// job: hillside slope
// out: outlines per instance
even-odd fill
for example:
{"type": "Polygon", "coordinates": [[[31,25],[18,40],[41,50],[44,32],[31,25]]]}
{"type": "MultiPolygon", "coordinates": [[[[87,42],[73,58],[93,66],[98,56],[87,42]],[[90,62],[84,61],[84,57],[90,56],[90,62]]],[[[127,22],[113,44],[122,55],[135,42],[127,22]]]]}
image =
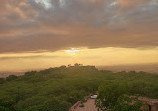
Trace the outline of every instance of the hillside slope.
{"type": "Polygon", "coordinates": [[[112,82],[124,82],[130,85],[133,94],[137,93],[143,96],[154,98],[158,98],[158,76],[150,74],[143,72],[134,72],[136,71],[124,72],[114,73],[110,71],[96,69],[94,66],[83,66],[77,65],[75,66],[67,66],[69,67],[64,66],[43,70],[36,72],[37,71],[26,72],[25,75],[17,77],[15,76],[10,76],[5,79],[0,78],[0,111],[68,111],[71,106],[78,101],[84,100],[84,97],[98,90],[98,88],[102,83],[114,81],[112,82]]]}

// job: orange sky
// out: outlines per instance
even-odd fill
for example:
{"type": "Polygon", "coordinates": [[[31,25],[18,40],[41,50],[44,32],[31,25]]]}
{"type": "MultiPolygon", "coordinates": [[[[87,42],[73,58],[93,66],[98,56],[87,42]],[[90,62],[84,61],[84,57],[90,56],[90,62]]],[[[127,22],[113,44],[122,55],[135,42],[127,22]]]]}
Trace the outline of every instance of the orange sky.
{"type": "Polygon", "coordinates": [[[53,66],[57,66],[65,64],[72,64],[76,62],[84,64],[103,65],[112,66],[110,65],[141,64],[147,64],[158,63],[158,12],[157,14],[158,6],[158,0],[1,0],[0,3],[0,71],[16,71],[33,69],[46,68],[53,66]]]}
{"type": "Polygon", "coordinates": [[[23,71],[36,69],[40,69],[65,65],[77,63],[81,63],[85,65],[107,66],[124,65],[130,65],[137,64],[135,65],[144,64],[153,64],[158,63],[158,48],[150,49],[146,49],[124,48],[119,48],[109,47],[107,48],[97,48],[93,49],[81,48],[71,48],[67,50],[61,50],[53,52],[49,52],[29,53],[19,53],[1,54],[0,57],[0,63],[1,71],[23,71]]]}

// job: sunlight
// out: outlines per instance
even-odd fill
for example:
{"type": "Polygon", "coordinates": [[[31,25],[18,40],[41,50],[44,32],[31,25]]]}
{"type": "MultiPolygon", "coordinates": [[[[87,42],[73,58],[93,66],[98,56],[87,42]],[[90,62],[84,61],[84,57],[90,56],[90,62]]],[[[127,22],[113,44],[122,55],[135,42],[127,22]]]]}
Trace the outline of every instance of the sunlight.
{"type": "Polygon", "coordinates": [[[70,50],[66,50],[67,53],[73,56],[77,55],[77,53],[81,50],[78,48],[71,48],[70,50]]]}

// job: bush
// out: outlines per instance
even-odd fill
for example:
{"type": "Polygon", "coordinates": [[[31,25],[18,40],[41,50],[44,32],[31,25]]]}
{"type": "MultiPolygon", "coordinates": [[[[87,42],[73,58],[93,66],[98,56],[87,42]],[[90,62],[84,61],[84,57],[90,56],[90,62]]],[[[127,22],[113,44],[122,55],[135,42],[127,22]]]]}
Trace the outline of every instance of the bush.
{"type": "Polygon", "coordinates": [[[82,104],[78,107],[84,107],[84,104],[82,104]]]}

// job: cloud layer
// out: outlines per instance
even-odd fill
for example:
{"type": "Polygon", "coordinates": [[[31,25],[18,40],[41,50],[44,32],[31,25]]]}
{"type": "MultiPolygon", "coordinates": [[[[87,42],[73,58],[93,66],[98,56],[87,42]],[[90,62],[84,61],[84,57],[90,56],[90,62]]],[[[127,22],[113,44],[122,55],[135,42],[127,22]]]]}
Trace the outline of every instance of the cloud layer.
{"type": "Polygon", "coordinates": [[[62,49],[69,47],[86,47],[90,48],[101,47],[132,47],[136,48],[141,47],[154,47],[158,46],[158,12],[157,14],[158,6],[158,0],[1,0],[0,3],[0,53],[17,52],[21,52],[36,51],[45,50],[54,51],[62,49]]]}

